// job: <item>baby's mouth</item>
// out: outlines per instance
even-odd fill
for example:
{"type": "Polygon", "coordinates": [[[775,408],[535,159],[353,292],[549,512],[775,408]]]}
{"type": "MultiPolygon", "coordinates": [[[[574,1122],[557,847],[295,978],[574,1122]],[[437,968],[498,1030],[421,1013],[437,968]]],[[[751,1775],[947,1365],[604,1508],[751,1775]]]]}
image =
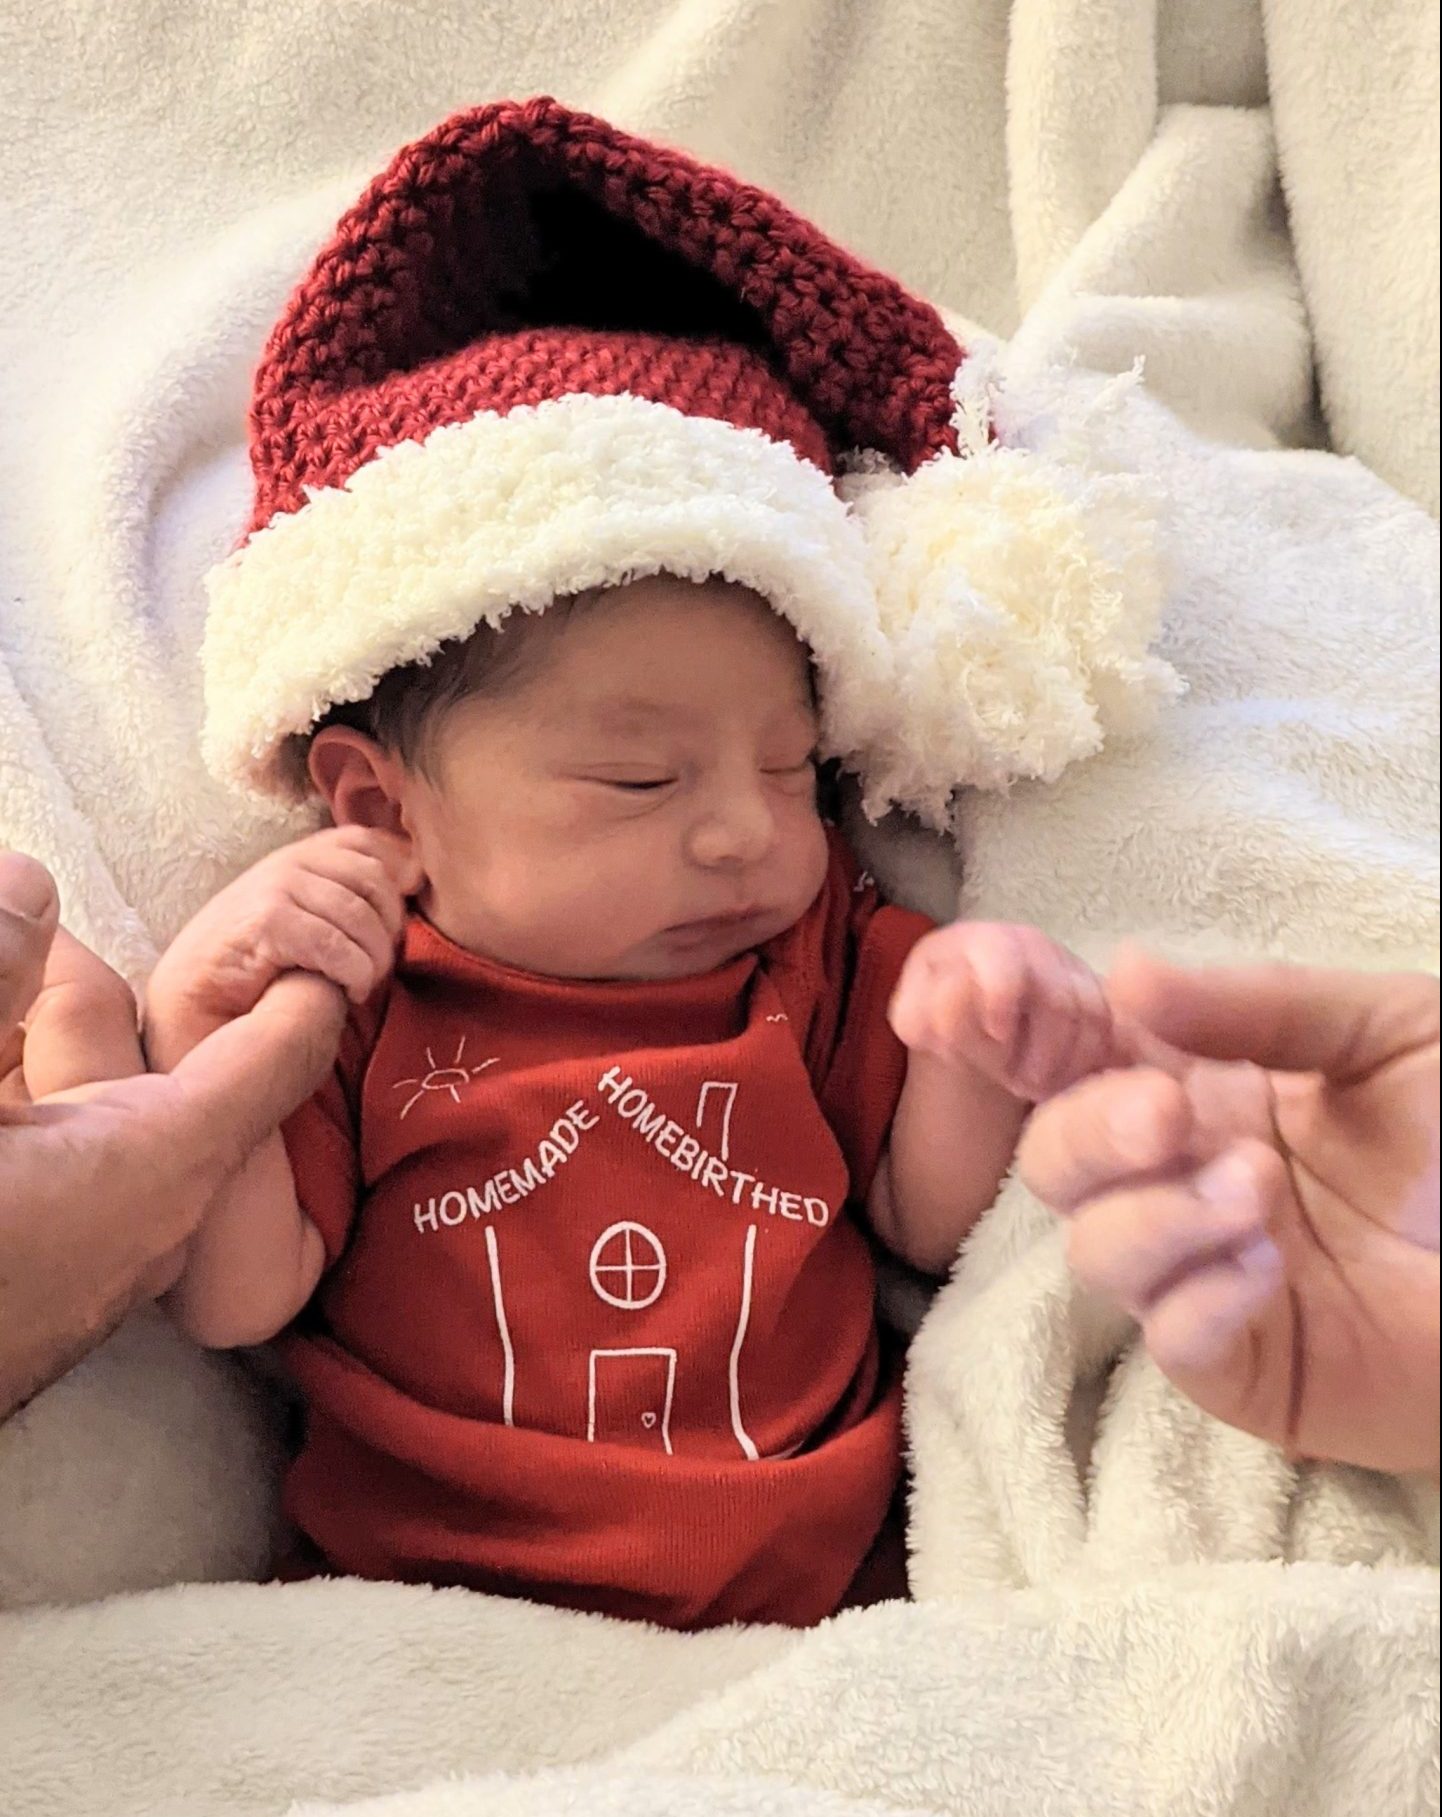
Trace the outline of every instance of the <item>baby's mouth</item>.
{"type": "Polygon", "coordinates": [[[702,940],[743,931],[761,920],[765,912],[759,908],[750,907],[675,925],[667,930],[670,936],[685,940],[692,939],[702,940]]]}

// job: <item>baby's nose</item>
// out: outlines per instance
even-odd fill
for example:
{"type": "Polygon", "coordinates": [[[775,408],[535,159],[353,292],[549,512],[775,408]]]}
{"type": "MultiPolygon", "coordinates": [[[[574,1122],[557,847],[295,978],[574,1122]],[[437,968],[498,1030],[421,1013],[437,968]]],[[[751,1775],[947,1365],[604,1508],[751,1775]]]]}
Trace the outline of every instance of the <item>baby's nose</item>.
{"type": "Polygon", "coordinates": [[[692,829],[691,854],[693,862],[708,868],[740,868],[757,864],[769,853],[776,840],[776,822],[770,808],[760,791],[749,791],[726,798],[698,821],[692,829]]]}

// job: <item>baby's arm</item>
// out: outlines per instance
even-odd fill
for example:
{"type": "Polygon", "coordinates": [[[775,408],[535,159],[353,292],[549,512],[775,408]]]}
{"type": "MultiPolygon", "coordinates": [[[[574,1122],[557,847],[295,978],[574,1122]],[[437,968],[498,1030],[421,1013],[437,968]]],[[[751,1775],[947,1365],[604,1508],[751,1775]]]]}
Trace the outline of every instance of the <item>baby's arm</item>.
{"type": "Polygon", "coordinates": [[[958,923],[931,932],[911,951],[889,1011],[893,1027],[909,1051],[907,1077],[867,1208],[877,1235],[889,1248],[922,1272],[942,1273],[951,1265],[964,1238],[994,1201],[1013,1161],[1022,1128],[1033,1105],[1096,1071],[1130,1063],[1098,979],[1082,962],[1032,928],[958,923]]]}
{"type": "MultiPolygon", "coordinates": [[[[404,891],[414,886],[409,855],[389,836],[351,828],[321,833],[268,857],[221,893],[186,927],[159,963],[146,994],[145,1035],[149,1061],[156,1070],[168,1071],[209,1033],[248,1011],[284,972],[310,973],[310,990],[294,993],[296,1013],[328,1014],[328,999],[339,986],[354,1003],[364,1002],[389,972],[404,915],[404,891]]],[[[264,1342],[284,1327],[311,1297],[324,1265],[323,1239],[300,1205],[283,1140],[278,1134],[265,1143],[211,1204],[165,1304],[175,1319],[195,1340],[213,1349],[264,1342]]]]}

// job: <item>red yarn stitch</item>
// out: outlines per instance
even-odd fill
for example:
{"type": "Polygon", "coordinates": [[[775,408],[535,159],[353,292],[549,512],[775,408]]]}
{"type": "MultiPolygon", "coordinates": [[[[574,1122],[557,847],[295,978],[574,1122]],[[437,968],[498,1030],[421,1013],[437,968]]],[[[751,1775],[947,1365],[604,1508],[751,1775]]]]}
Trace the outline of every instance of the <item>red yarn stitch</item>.
{"type": "Polygon", "coordinates": [[[379,450],[484,411],[502,412],[575,393],[632,394],[767,433],[830,473],[836,453],[853,446],[882,450],[908,472],[944,448],[954,449],[952,382],[964,354],[935,311],[837,246],[774,198],[669,148],[645,142],[549,99],[494,104],[457,114],[401,151],[346,215],[283,311],[254,380],[250,454],[257,490],[249,533],[305,502],[305,488],[337,487],[379,450]]]}

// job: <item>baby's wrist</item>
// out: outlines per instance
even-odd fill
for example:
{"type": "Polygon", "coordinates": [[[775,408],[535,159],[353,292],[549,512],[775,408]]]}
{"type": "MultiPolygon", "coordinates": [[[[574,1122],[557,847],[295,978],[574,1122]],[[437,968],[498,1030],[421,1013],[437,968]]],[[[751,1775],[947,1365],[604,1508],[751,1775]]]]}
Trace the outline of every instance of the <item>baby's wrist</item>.
{"type": "Polygon", "coordinates": [[[912,1044],[905,1043],[907,1050],[907,1079],[935,1080],[939,1084],[950,1081],[971,1070],[966,1057],[955,1049],[929,1039],[912,1044]]]}
{"type": "Polygon", "coordinates": [[[158,969],[143,992],[141,1007],[141,1037],[147,1060],[152,1070],[162,1072],[170,1070],[208,1035],[234,1018],[205,1008],[200,998],[182,980],[165,977],[158,969]]]}

